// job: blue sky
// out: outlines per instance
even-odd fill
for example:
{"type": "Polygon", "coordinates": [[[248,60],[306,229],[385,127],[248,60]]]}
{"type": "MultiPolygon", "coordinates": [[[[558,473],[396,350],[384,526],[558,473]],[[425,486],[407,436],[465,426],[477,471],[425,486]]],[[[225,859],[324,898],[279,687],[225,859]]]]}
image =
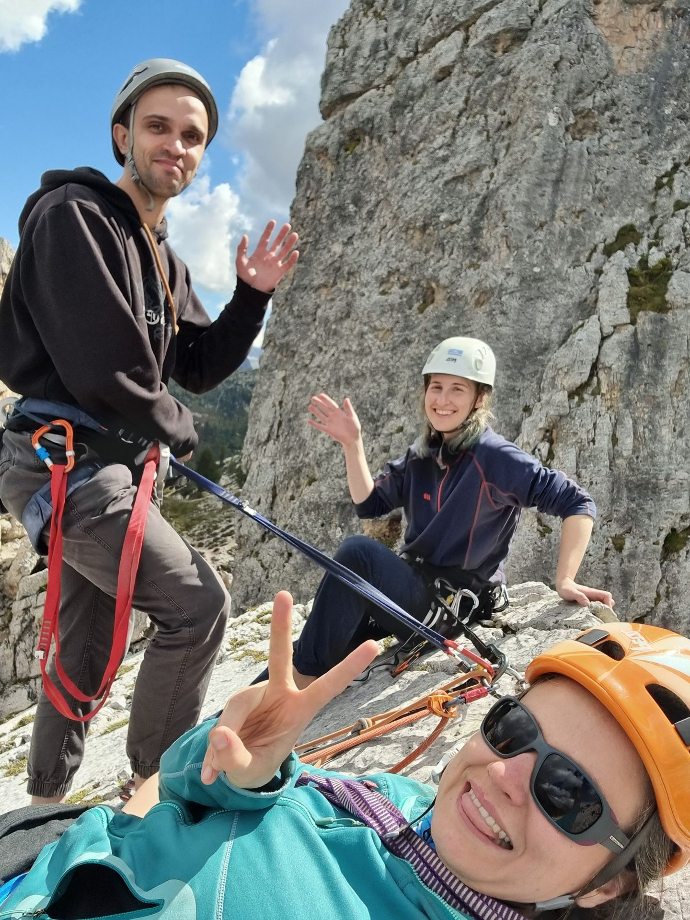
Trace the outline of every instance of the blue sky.
{"type": "Polygon", "coordinates": [[[347,0],[169,0],[164,4],[150,0],[0,0],[0,83],[4,90],[0,113],[0,175],[4,176],[0,205],[0,234],[17,246],[17,218],[28,194],[38,186],[41,173],[48,169],[93,165],[114,180],[120,171],[110,149],[109,112],[115,94],[134,64],[151,57],[177,57],[199,70],[213,87],[221,117],[219,132],[205,158],[201,172],[189,190],[170,204],[168,212],[172,244],[190,267],[198,292],[212,314],[230,297],[234,283],[233,251],[246,228],[254,241],[269,215],[284,220],[294,193],[294,178],[307,131],[318,123],[319,78],[325,56],[327,31],[349,5],[347,0]]]}

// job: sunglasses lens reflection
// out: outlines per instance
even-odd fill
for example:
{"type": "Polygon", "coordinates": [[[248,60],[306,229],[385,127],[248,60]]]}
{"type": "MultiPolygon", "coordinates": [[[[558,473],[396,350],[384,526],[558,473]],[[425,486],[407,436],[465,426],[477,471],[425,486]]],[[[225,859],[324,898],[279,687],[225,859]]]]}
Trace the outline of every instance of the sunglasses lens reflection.
{"type": "Polygon", "coordinates": [[[603,809],[601,799],[589,780],[576,766],[555,752],[547,757],[538,772],[534,785],[535,797],[543,809],[558,826],[568,833],[576,835],[589,829],[601,817],[603,809]]]}
{"type": "Polygon", "coordinates": [[[538,734],[537,726],[525,710],[512,700],[499,701],[484,719],[483,729],[485,737],[489,744],[500,754],[507,757],[528,749],[537,740],[538,734]]]}

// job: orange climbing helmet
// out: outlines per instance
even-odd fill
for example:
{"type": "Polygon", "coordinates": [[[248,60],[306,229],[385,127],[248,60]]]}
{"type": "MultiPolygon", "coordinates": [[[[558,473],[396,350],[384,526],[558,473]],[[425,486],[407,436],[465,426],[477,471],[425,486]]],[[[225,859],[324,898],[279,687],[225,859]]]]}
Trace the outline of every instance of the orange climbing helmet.
{"type": "Polygon", "coordinates": [[[555,673],[572,679],[589,691],[609,710],[633,743],[646,768],[653,785],[661,824],[678,849],[667,866],[666,875],[676,871],[690,861],[690,640],[669,630],[642,624],[612,623],[585,631],[577,639],[564,641],[536,657],[527,668],[526,679],[530,684],[542,675],[555,673]]]}

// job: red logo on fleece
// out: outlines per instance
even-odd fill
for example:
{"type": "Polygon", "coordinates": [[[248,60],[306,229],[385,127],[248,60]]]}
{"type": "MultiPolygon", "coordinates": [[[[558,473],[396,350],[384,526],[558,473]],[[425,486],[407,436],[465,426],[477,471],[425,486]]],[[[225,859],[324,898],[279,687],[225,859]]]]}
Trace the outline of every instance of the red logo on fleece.
{"type": "Polygon", "coordinates": [[[423,496],[424,499],[428,501],[431,501],[431,497],[429,493],[424,493],[423,496]]]}

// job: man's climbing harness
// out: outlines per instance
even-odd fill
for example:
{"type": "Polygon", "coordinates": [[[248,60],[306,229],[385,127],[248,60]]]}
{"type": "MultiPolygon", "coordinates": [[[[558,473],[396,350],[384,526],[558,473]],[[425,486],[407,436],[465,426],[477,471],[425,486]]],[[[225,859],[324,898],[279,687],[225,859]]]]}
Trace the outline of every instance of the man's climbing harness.
{"type": "Polygon", "coordinates": [[[63,547],[62,521],[68,488],[68,477],[75,461],[73,425],[62,417],[40,427],[32,436],[32,444],[38,456],[51,472],[50,488],[52,511],[48,552],[48,584],[42,624],[36,654],[39,659],[45,692],[52,705],[64,716],[73,721],[87,722],[100,710],[106,701],[120,663],[125,654],[130,616],[137,573],[143,544],[148,510],[156,477],[159,458],[159,448],[156,442],[149,448],[144,464],[144,469],[122,546],[118,575],[112,645],[109,658],[99,687],[93,695],[84,694],[65,672],[60,660],[59,617],[63,547]],[[100,697],[100,701],[96,707],[84,715],[77,715],[46,671],[53,638],[55,642],[55,670],[65,690],[81,703],[91,703],[100,697]],[[52,459],[49,451],[40,441],[46,434],[56,439],[53,433],[58,427],[64,430],[64,464],[52,459]]]}

